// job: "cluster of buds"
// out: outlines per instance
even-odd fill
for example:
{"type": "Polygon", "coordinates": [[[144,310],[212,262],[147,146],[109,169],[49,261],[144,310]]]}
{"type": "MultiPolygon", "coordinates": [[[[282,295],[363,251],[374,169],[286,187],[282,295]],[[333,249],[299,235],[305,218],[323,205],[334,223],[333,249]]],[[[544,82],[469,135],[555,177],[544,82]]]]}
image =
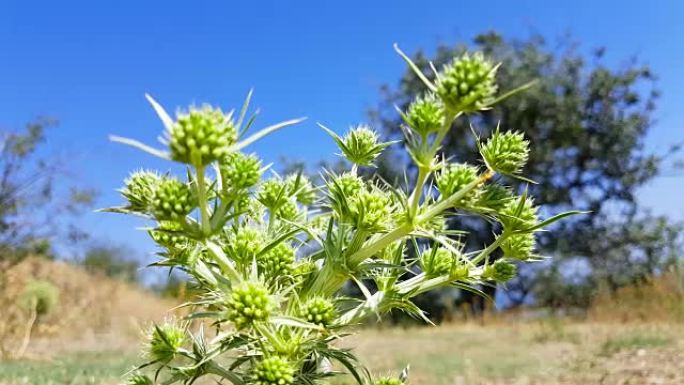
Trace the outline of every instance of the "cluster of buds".
{"type": "MultiPolygon", "coordinates": [[[[148,97],[167,129],[166,150],[158,150],[129,139],[118,139],[152,154],[188,165],[187,178],[182,179],[145,170],[131,174],[121,192],[128,204],[109,211],[140,214],[155,222],[147,232],[162,249],[158,265],[181,269],[192,281],[194,298],[187,303],[194,309],[188,318],[216,329],[216,337],[209,340],[188,325],[169,323],[150,329],[147,354],[150,360],[137,369],[154,368],[154,379],[136,371],[126,382],[131,385],[194,383],[206,375],[221,383],[260,385],[320,384],[339,373],[332,371],[331,361],[338,361],[360,385],[405,385],[409,368],[396,378],[386,377],[373,381],[369,373],[350,351],[339,348],[333,343],[365,319],[398,309],[418,318],[426,316],[412,301],[416,295],[446,287],[477,287],[484,284],[503,284],[516,276],[516,263],[535,260],[535,232],[567,214],[540,221],[533,200],[525,194],[518,196],[501,181],[515,179],[526,181],[521,174],[528,159],[529,145],[521,133],[495,131],[485,142],[476,137],[482,161],[480,166],[452,162],[440,151],[455,118],[488,108],[496,99],[495,66],[480,54],[465,54],[445,66],[432,84],[419,69],[416,75],[427,84],[427,93],[413,101],[402,115],[407,149],[416,169],[415,180],[407,180],[406,189],[390,185],[379,178],[368,177],[367,173],[391,142],[382,142],[376,132],[362,124],[341,136],[325,128],[339,147],[346,171],[324,171],[324,185],[316,185],[301,173],[262,180],[265,168],[257,156],[243,151],[257,139],[299,120],[277,123],[245,138],[256,116],[247,116],[251,93],[237,117],[210,106],[191,108],[172,119],[157,102],[148,97]],[[467,234],[448,227],[455,208],[459,215],[477,216],[495,224],[496,240],[480,250],[465,250],[467,234]],[[365,296],[357,302],[345,301],[340,291],[350,277],[365,296]],[[421,245],[433,245],[419,252],[421,245]]],[[[401,53],[414,70],[419,68],[401,53]]]]}

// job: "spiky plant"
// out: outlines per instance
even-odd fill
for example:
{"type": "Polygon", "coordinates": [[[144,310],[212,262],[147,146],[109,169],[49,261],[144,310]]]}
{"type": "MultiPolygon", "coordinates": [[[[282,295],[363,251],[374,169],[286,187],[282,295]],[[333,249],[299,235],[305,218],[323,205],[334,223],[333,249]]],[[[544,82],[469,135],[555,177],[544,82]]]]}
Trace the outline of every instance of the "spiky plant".
{"type": "MultiPolygon", "coordinates": [[[[516,196],[497,175],[522,179],[529,146],[522,133],[495,131],[489,139],[479,139],[482,163],[474,165],[446,161],[440,152],[441,143],[456,118],[485,109],[497,101],[495,79],[497,66],[480,54],[464,55],[436,74],[433,85],[397,47],[397,50],[429,88],[403,113],[406,137],[404,144],[418,170],[408,189],[391,187],[378,179],[362,179],[356,168],[370,165],[389,144],[380,142],[378,134],[363,124],[340,136],[327,128],[351,167],[342,173],[324,172],[324,183],[316,187],[302,175],[262,177],[266,170],[256,155],[241,152],[254,141],[276,130],[300,122],[301,118],[273,125],[246,137],[255,116],[247,117],[251,92],[237,116],[209,106],[179,114],[174,121],[154,99],[147,97],[166,128],[165,149],[157,149],[127,138],[113,138],[159,157],[184,164],[188,169],[184,179],[145,170],[132,174],[121,191],[127,204],[109,211],[147,216],[154,223],[148,232],[160,248],[158,265],[181,269],[194,281],[199,296],[191,302],[189,319],[201,320],[215,330],[209,339],[200,328],[189,329],[190,322],[156,325],[149,334],[147,361],[133,372],[128,384],[189,383],[206,376],[236,385],[307,385],[327,383],[330,377],[349,374],[360,384],[399,385],[407,382],[408,367],[396,376],[374,378],[351,352],[334,344],[363,320],[397,309],[428,321],[422,310],[411,301],[414,296],[444,287],[458,287],[477,291],[481,285],[503,283],[516,276],[516,263],[539,259],[534,254],[535,232],[573,212],[540,220],[532,200],[526,193],[516,196]],[[463,234],[446,229],[445,220],[452,214],[481,216],[494,224],[495,240],[480,250],[465,252],[463,234]],[[361,302],[343,299],[340,290],[348,280],[359,286],[364,298],[361,302]],[[417,258],[406,258],[407,243],[418,248],[417,258]]],[[[528,86],[506,93],[506,97],[528,86]]]]}

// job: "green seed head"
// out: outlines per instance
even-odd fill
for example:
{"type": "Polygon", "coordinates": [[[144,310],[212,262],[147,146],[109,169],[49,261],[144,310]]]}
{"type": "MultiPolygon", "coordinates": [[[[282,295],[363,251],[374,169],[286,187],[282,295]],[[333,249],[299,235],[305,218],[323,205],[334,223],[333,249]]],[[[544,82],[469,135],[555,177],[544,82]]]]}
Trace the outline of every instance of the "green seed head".
{"type": "Polygon", "coordinates": [[[310,180],[305,176],[301,174],[296,175],[291,175],[286,178],[286,182],[288,185],[288,191],[290,196],[295,196],[297,201],[302,204],[307,205],[313,204],[316,198],[316,192],[310,180]]]}
{"type": "Polygon", "coordinates": [[[178,221],[184,218],[198,205],[192,189],[187,185],[175,178],[165,177],[160,182],[152,197],[152,211],[155,217],[161,221],[178,221]]]}
{"type": "Polygon", "coordinates": [[[501,224],[507,229],[512,231],[519,230],[523,230],[534,226],[538,224],[538,217],[537,215],[538,207],[534,205],[534,202],[532,198],[524,196],[520,196],[516,198],[508,200],[503,208],[499,212],[498,217],[501,224]]]}
{"type": "Polygon", "coordinates": [[[378,136],[376,132],[364,125],[361,125],[349,131],[342,140],[341,150],[346,158],[353,163],[362,166],[367,166],[372,165],[374,160],[378,157],[386,145],[382,144],[378,144],[378,136]]]}
{"type": "Polygon", "coordinates": [[[513,264],[509,262],[502,260],[498,260],[492,264],[486,267],[482,273],[481,277],[483,280],[487,280],[494,281],[498,283],[504,283],[514,278],[517,272],[517,267],[513,264]]]}
{"type": "Polygon", "coordinates": [[[534,256],[535,242],[535,238],[534,233],[524,233],[511,236],[504,241],[501,245],[501,248],[506,258],[514,259],[522,261],[528,260],[534,256]]]}
{"type": "Polygon", "coordinates": [[[502,133],[497,130],[487,141],[481,148],[481,154],[488,167],[497,172],[504,175],[515,175],[520,174],[528,159],[529,149],[529,142],[525,139],[523,134],[518,132],[510,131],[502,133]]]}
{"type": "Polygon", "coordinates": [[[374,383],[374,385],[406,385],[400,379],[391,377],[386,377],[378,379],[374,383]]]}
{"type": "Polygon", "coordinates": [[[357,175],[354,173],[348,172],[337,176],[335,176],[328,182],[329,198],[331,207],[339,217],[343,217],[347,215],[347,208],[345,204],[362,190],[364,186],[363,180],[357,175]]]}
{"type": "MultiPolygon", "coordinates": [[[[440,172],[436,178],[436,184],[443,200],[458,192],[469,184],[478,179],[478,169],[473,166],[465,164],[450,164],[440,172]]],[[[470,205],[477,197],[479,192],[479,188],[474,188],[464,195],[460,200],[456,202],[455,206],[470,205]]]]}
{"type": "Polygon", "coordinates": [[[264,321],[268,319],[274,305],[267,289],[259,284],[251,282],[244,282],[234,288],[228,299],[227,304],[229,310],[228,315],[228,319],[235,324],[236,328],[242,329],[251,325],[256,322],[264,321]]]}
{"type": "Polygon", "coordinates": [[[149,338],[148,353],[151,358],[164,362],[167,362],[174,358],[174,357],[186,342],[186,334],[183,328],[174,323],[167,323],[153,327],[150,331],[149,338]]]}
{"type": "Polygon", "coordinates": [[[337,312],[333,303],[327,299],[319,297],[311,299],[300,307],[298,316],[310,323],[316,324],[325,327],[331,325],[337,316],[337,312]]]}
{"type": "Polygon", "coordinates": [[[493,102],[497,87],[495,79],[497,66],[486,60],[482,54],[478,52],[473,55],[467,53],[444,66],[438,77],[436,94],[440,97],[446,108],[454,112],[475,112],[489,107],[493,102]]]}
{"type": "Polygon", "coordinates": [[[497,212],[502,210],[514,197],[510,189],[499,184],[494,183],[484,186],[482,189],[475,204],[478,209],[483,209],[488,211],[497,212]]]}
{"type": "Polygon", "coordinates": [[[178,113],[177,120],[169,130],[169,144],[172,159],[179,162],[200,166],[204,166],[225,156],[229,153],[231,146],[237,142],[237,130],[230,116],[226,116],[220,109],[205,105],[200,108],[191,107],[187,113],[178,113]]]}
{"type": "Polygon", "coordinates": [[[251,384],[256,385],[290,385],[294,383],[294,377],[295,369],[287,359],[277,356],[272,356],[263,359],[252,368],[252,380],[251,384]]]}
{"type": "Polygon", "coordinates": [[[168,249],[180,249],[185,247],[189,242],[188,238],[183,235],[182,228],[181,226],[174,222],[162,222],[158,228],[148,231],[153,240],[159,245],[168,249]]]}
{"type": "Polygon", "coordinates": [[[256,197],[264,206],[273,211],[276,211],[287,202],[290,194],[287,183],[280,179],[274,178],[266,181],[261,185],[256,197]]]}
{"type": "Polygon", "coordinates": [[[251,227],[244,226],[238,229],[228,237],[226,250],[233,259],[247,263],[251,263],[256,254],[260,252],[265,245],[265,242],[260,231],[251,227]]]}
{"type": "Polygon", "coordinates": [[[223,189],[231,191],[238,191],[247,189],[255,185],[259,180],[261,176],[261,161],[253,154],[248,155],[237,152],[233,152],[224,157],[219,164],[220,171],[222,179],[223,189]]]}
{"type": "Polygon", "coordinates": [[[433,94],[429,94],[424,97],[416,99],[408,108],[405,118],[406,124],[410,126],[415,132],[424,137],[439,130],[444,126],[445,120],[445,116],[444,107],[441,101],[433,94]]]}
{"type": "Polygon", "coordinates": [[[301,217],[301,213],[295,201],[293,200],[287,200],[278,210],[276,214],[279,218],[289,221],[294,222],[298,221],[301,217]]]}
{"type": "Polygon", "coordinates": [[[440,247],[438,248],[429,248],[423,251],[420,258],[420,264],[422,269],[428,278],[432,278],[449,275],[451,274],[452,269],[455,265],[455,259],[451,252],[445,248],[440,247]]]}
{"type": "Polygon", "coordinates": [[[385,229],[389,223],[392,215],[392,202],[388,193],[376,188],[367,189],[363,189],[354,196],[349,198],[348,202],[350,211],[349,216],[350,222],[359,229],[367,231],[381,231],[385,229]]]}
{"type": "Polygon", "coordinates": [[[128,208],[133,211],[141,213],[148,213],[151,207],[151,200],[161,181],[161,177],[155,172],[142,170],[131,174],[125,181],[125,187],[119,191],[129,203],[128,208]]]}
{"type": "Polygon", "coordinates": [[[260,272],[270,278],[276,278],[280,276],[286,276],[292,273],[295,260],[295,251],[287,243],[279,243],[264,254],[258,257],[257,262],[260,272]]]}

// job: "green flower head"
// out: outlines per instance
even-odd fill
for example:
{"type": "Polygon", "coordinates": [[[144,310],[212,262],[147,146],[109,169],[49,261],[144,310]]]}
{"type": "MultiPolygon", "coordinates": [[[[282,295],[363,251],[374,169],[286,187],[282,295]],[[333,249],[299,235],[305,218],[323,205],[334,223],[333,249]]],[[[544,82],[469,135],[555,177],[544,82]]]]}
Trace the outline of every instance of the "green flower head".
{"type": "Polygon", "coordinates": [[[186,342],[186,334],[185,329],[175,323],[167,323],[155,326],[151,329],[149,334],[148,353],[151,358],[164,362],[167,362],[174,358],[174,357],[186,342]]]}
{"type": "Polygon", "coordinates": [[[229,153],[231,146],[237,142],[237,131],[230,115],[226,116],[220,109],[205,105],[200,108],[191,107],[188,112],[178,112],[176,121],[169,130],[169,143],[171,158],[176,161],[197,166],[204,166],[225,156],[229,153]]]}
{"type": "Polygon", "coordinates": [[[378,143],[378,136],[376,132],[365,125],[360,125],[355,128],[351,129],[342,139],[337,142],[344,155],[350,162],[360,166],[368,166],[373,165],[373,162],[389,144],[387,143],[378,143]]]}
{"type": "Polygon", "coordinates": [[[523,230],[534,226],[538,224],[538,217],[537,215],[538,207],[534,205],[533,199],[525,195],[512,199],[508,200],[503,208],[499,212],[498,217],[501,224],[507,229],[512,231],[519,230],[523,230]]]}
{"type": "Polygon", "coordinates": [[[377,188],[372,188],[362,190],[348,200],[349,208],[349,221],[359,229],[366,231],[380,231],[385,229],[391,220],[392,214],[392,202],[389,194],[377,188]]]}
{"type": "Polygon", "coordinates": [[[504,175],[515,175],[520,174],[528,159],[529,149],[529,142],[525,139],[523,134],[518,132],[510,131],[502,133],[497,129],[494,133],[480,149],[482,157],[489,168],[504,175]]]}
{"type": "MultiPolygon", "coordinates": [[[[436,184],[443,200],[455,194],[468,185],[478,179],[478,168],[467,164],[448,164],[436,177],[436,184]]],[[[458,205],[469,205],[475,200],[480,190],[476,188],[471,190],[455,203],[458,205]]]]}
{"type": "Polygon", "coordinates": [[[154,382],[147,376],[140,373],[134,373],[127,378],[124,384],[125,385],[154,385],[154,382]]]}
{"type": "Polygon", "coordinates": [[[286,182],[288,185],[289,195],[295,196],[297,201],[302,204],[307,205],[313,204],[316,198],[316,191],[313,186],[311,182],[305,175],[299,174],[290,175],[286,178],[286,182]]]}
{"type": "Polygon", "coordinates": [[[189,240],[186,236],[183,235],[182,227],[175,222],[162,222],[158,228],[150,230],[149,233],[152,239],[160,246],[170,249],[178,249],[183,248],[188,244],[189,240]]]}
{"type": "Polygon", "coordinates": [[[290,196],[288,185],[284,180],[277,178],[273,178],[263,182],[257,194],[257,198],[264,206],[273,211],[277,211],[281,206],[285,204],[290,196]]]}
{"type": "Polygon", "coordinates": [[[509,262],[502,260],[498,260],[490,265],[485,267],[484,271],[482,273],[481,278],[484,280],[494,281],[498,283],[504,283],[514,278],[517,272],[517,266],[509,262]]]}
{"type": "Polygon", "coordinates": [[[475,206],[479,209],[495,212],[501,211],[510,201],[514,199],[513,193],[512,193],[510,188],[501,185],[496,183],[492,183],[484,186],[481,191],[475,204],[475,206]]]}
{"type": "Polygon", "coordinates": [[[258,283],[250,282],[245,282],[233,288],[227,303],[229,310],[228,315],[228,319],[235,324],[236,328],[241,329],[251,325],[256,322],[267,320],[270,315],[274,305],[267,289],[258,283]]]}
{"type": "Polygon", "coordinates": [[[427,94],[426,96],[417,99],[409,105],[408,109],[404,117],[405,123],[417,133],[424,137],[441,129],[445,123],[445,113],[443,103],[433,94],[427,94]]]}
{"type": "Polygon", "coordinates": [[[528,260],[534,257],[535,243],[535,238],[534,233],[525,233],[521,234],[517,234],[509,237],[501,244],[501,248],[506,258],[524,261],[528,260]]]}
{"type": "Polygon", "coordinates": [[[294,383],[294,379],[295,369],[291,363],[286,359],[278,356],[271,356],[259,361],[252,369],[251,380],[253,385],[289,385],[294,383]]]}
{"type": "Polygon", "coordinates": [[[493,102],[497,87],[495,79],[497,66],[486,60],[480,52],[471,55],[466,53],[444,66],[442,71],[438,76],[436,93],[448,109],[454,112],[475,112],[489,107],[493,102]]]}
{"type": "Polygon", "coordinates": [[[247,189],[257,184],[261,176],[261,161],[253,154],[248,155],[237,152],[233,152],[224,157],[219,164],[220,171],[224,190],[233,191],[238,191],[247,189]]]}
{"type": "Polygon", "coordinates": [[[193,190],[186,184],[174,178],[168,177],[163,177],[160,182],[152,197],[152,211],[154,215],[158,220],[163,221],[167,220],[172,221],[177,221],[186,217],[197,205],[196,199],[193,190]]]}
{"type": "Polygon", "coordinates": [[[420,264],[421,268],[425,273],[428,278],[432,278],[450,275],[453,267],[455,266],[455,259],[451,252],[447,249],[442,247],[437,248],[428,248],[421,253],[420,260],[420,264]]]}
{"type": "Polygon", "coordinates": [[[299,308],[299,317],[311,323],[326,327],[331,325],[337,316],[337,312],[335,306],[330,300],[319,297],[311,299],[299,308]]]}
{"type": "Polygon", "coordinates": [[[161,177],[156,172],[143,170],[132,173],[125,181],[125,187],[119,191],[129,203],[127,208],[134,212],[143,213],[148,213],[151,207],[151,200],[161,181],[161,177]]]}
{"type": "Polygon", "coordinates": [[[269,278],[277,278],[277,277],[290,275],[293,271],[295,259],[295,252],[292,247],[285,243],[280,243],[258,257],[257,262],[260,272],[269,278]]]}
{"type": "Polygon", "coordinates": [[[262,249],[266,245],[262,234],[258,229],[248,226],[244,226],[237,229],[229,235],[226,246],[226,250],[233,259],[250,264],[253,259],[262,249]]]}
{"type": "Polygon", "coordinates": [[[297,204],[294,200],[290,199],[285,202],[277,211],[276,215],[280,218],[288,221],[295,222],[299,220],[301,216],[301,213],[297,204]]]}

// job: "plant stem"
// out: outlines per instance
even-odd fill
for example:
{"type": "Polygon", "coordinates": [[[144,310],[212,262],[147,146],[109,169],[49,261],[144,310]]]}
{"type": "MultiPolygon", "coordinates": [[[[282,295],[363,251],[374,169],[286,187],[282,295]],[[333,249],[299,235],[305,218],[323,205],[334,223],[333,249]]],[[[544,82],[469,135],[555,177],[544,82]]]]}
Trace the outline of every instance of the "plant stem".
{"type": "Polygon", "coordinates": [[[488,170],[477,179],[465,186],[457,192],[433,206],[427,211],[418,217],[418,223],[421,223],[432,218],[442,212],[451,207],[459,200],[472,190],[476,188],[494,176],[494,171],[488,170]]]}
{"type": "Polygon", "coordinates": [[[207,205],[208,205],[206,193],[205,178],[204,171],[204,167],[200,165],[195,165],[196,173],[196,181],[197,187],[198,201],[200,212],[201,219],[200,221],[203,234],[206,236],[210,235],[211,231],[211,227],[208,209],[207,205]]]}
{"type": "Polygon", "coordinates": [[[481,262],[484,258],[488,263],[488,258],[491,253],[496,250],[503,241],[510,236],[510,232],[504,231],[488,246],[484,249],[474,258],[470,261],[474,264],[481,262]]]}
{"type": "Polygon", "coordinates": [[[409,211],[409,216],[412,220],[416,217],[420,200],[423,194],[423,188],[429,174],[429,168],[422,165],[419,167],[419,171],[417,179],[415,188],[411,196],[411,201],[409,211]]]}

